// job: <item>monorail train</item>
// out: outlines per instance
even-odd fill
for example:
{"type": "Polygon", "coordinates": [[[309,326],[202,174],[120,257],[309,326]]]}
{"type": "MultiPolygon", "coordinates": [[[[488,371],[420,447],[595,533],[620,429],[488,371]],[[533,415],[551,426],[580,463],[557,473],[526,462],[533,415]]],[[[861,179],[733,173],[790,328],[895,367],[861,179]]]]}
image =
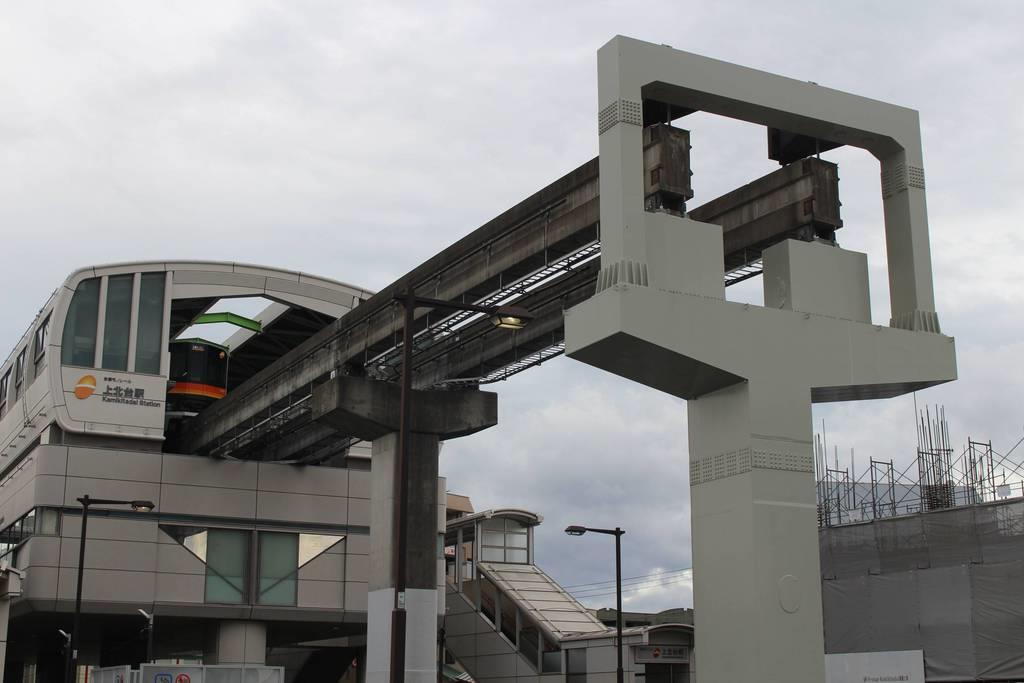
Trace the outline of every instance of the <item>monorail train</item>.
{"type": "MultiPolygon", "coordinates": [[[[236,297],[261,297],[269,301],[262,315],[267,336],[279,331],[290,347],[371,296],[371,291],[298,272],[227,262],[186,261],[125,263],[83,268],[73,273],[50,297],[0,369],[0,471],[35,443],[103,443],[116,438],[149,443],[157,450],[165,437],[165,412],[169,408],[198,410],[259,370],[276,357],[250,332],[242,330],[227,341],[231,353],[239,358],[228,374],[227,347],[203,347],[214,355],[213,363],[205,362],[203,372],[219,377],[202,398],[200,389],[172,384],[172,349],[185,346],[174,341],[200,315],[221,299],[236,297]]],[[[283,348],[277,339],[276,354],[283,348]]]]}

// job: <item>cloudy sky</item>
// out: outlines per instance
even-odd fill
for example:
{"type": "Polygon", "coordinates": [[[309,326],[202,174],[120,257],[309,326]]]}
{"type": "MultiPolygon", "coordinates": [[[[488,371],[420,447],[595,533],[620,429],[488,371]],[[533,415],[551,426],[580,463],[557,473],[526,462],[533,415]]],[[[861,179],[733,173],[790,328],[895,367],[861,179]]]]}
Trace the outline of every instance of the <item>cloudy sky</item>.
{"type": "MultiPolygon", "coordinates": [[[[298,269],[377,289],[534,191],[597,154],[595,50],[615,34],[624,34],[913,107],[921,111],[938,306],[944,331],[957,337],[961,380],[917,395],[917,404],[945,404],[954,442],[990,437],[997,451],[1006,451],[1024,434],[1024,295],[1019,272],[1024,154],[1024,5],[1018,2],[929,2],[489,3],[368,3],[308,0],[192,3],[135,1],[4,3],[0,16],[0,287],[0,356],[13,346],[51,291],[78,266],[122,260],[193,258],[235,260],[298,269]]],[[[446,446],[442,466],[452,489],[471,495],[478,508],[515,505],[541,512],[539,564],[567,585],[588,584],[613,578],[611,539],[564,537],[566,523],[625,527],[625,576],[665,575],[626,597],[629,608],[656,609],[692,604],[684,569],[690,565],[685,405],[563,358],[500,385],[502,422],[497,429],[446,446]]],[[[771,170],[763,129],[697,114],[677,123],[693,131],[696,205],[771,170]]],[[[915,443],[913,397],[815,409],[816,424],[842,452],[909,462],[915,443]]],[[[844,220],[840,243],[870,254],[875,322],[889,320],[877,162],[856,149],[823,155],[840,164],[844,220]]],[[[613,603],[605,585],[582,592],[593,606],[613,603]]],[[[757,283],[729,296],[758,300],[757,283]]]]}

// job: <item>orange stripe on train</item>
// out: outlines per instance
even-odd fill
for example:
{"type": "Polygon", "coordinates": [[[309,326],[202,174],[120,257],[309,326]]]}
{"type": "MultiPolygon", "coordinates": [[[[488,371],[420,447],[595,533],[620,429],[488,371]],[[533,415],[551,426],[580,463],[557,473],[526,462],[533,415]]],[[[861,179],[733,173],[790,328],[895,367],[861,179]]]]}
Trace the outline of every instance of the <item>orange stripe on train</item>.
{"type": "Polygon", "coordinates": [[[168,390],[168,394],[175,394],[192,395],[213,398],[221,398],[225,397],[227,392],[225,388],[202,383],[182,382],[177,382],[174,386],[168,390]]]}

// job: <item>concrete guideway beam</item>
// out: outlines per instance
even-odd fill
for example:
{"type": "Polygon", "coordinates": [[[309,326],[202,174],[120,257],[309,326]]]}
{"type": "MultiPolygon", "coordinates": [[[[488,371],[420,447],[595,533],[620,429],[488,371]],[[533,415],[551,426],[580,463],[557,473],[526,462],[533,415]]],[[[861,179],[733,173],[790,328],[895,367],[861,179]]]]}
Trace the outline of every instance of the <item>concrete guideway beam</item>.
{"type": "Polygon", "coordinates": [[[650,100],[670,104],[682,111],[699,110],[866,149],[880,160],[892,315],[891,326],[938,333],[939,325],[934,302],[919,118],[914,110],[788,78],[617,35],[598,51],[599,91],[600,176],[603,264],[627,273],[642,270],[645,252],[642,231],[644,200],[642,143],[643,101],[650,100]]]}

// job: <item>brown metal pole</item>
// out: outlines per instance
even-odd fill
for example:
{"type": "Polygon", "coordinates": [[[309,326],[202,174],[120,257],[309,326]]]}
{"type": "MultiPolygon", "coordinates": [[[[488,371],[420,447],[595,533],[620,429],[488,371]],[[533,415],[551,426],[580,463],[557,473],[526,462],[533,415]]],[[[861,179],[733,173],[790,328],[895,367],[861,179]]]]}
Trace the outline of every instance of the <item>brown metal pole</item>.
{"type": "Polygon", "coordinates": [[[616,673],[617,683],[624,683],[623,657],[622,650],[623,646],[622,639],[623,624],[622,607],[622,588],[621,565],[621,537],[624,532],[619,527],[615,527],[616,579],[616,598],[617,610],[616,621],[617,643],[617,669],[616,673]]]}
{"type": "Polygon", "coordinates": [[[402,300],[404,311],[401,387],[400,400],[400,419],[397,455],[395,465],[395,476],[398,489],[394,513],[396,534],[395,553],[395,599],[392,617],[391,640],[391,683],[404,683],[405,666],[406,624],[405,595],[407,579],[407,526],[406,515],[409,487],[406,474],[411,433],[412,373],[413,325],[416,302],[414,292],[410,286],[402,300]]]}
{"type": "Polygon", "coordinates": [[[79,561],[77,571],[76,601],[71,634],[69,645],[70,655],[65,673],[65,682],[73,683],[77,670],[79,658],[81,610],[87,526],[89,506],[92,502],[87,494],[77,500],[82,506],[82,515],[80,533],[79,561]]]}

